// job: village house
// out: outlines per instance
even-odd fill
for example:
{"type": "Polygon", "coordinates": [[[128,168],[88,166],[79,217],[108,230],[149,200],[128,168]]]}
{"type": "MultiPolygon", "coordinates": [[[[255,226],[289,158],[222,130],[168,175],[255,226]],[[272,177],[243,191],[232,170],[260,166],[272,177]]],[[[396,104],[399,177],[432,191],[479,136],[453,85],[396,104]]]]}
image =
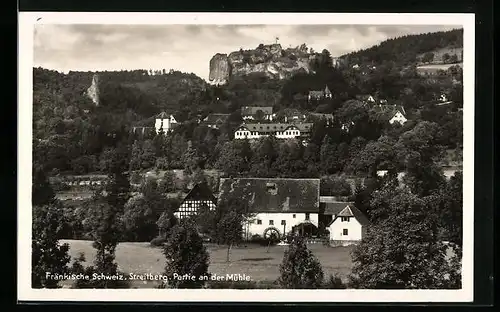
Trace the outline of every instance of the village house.
{"type": "Polygon", "coordinates": [[[341,211],[349,205],[353,204],[352,202],[341,200],[335,196],[320,196],[319,217],[319,223],[326,228],[335,218],[341,211]]]}
{"type": "Polygon", "coordinates": [[[207,183],[199,183],[194,186],[185,197],[180,205],[178,209],[174,214],[179,220],[198,214],[200,209],[208,209],[212,210],[216,208],[217,200],[207,183]]]}
{"type": "Polygon", "coordinates": [[[325,120],[327,125],[328,125],[332,124],[334,119],[333,114],[319,113],[308,113],[309,116],[312,121],[321,120],[325,120]]]}
{"type": "Polygon", "coordinates": [[[162,129],[164,133],[168,133],[172,131],[178,124],[174,116],[168,114],[164,112],[163,112],[156,116],[155,121],[155,125],[156,133],[159,133],[161,128],[162,129]]]}
{"type": "Polygon", "coordinates": [[[273,235],[279,238],[283,238],[284,234],[293,233],[299,233],[306,236],[316,235],[318,227],[320,180],[318,179],[261,178],[249,178],[233,179],[221,178],[220,183],[219,203],[229,196],[237,196],[243,201],[249,203],[251,218],[244,226],[244,235],[247,240],[256,235],[267,238],[273,235]]]}
{"type": "Polygon", "coordinates": [[[131,130],[134,134],[145,135],[154,135],[156,132],[157,134],[156,129],[155,127],[143,126],[133,126],[131,129],[131,130]]]}
{"type": "Polygon", "coordinates": [[[212,113],[214,114],[210,114],[204,118],[201,122],[201,124],[208,126],[209,128],[218,129],[228,121],[230,114],[220,114],[212,113]]]}
{"type": "Polygon", "coordinates": [[[330,90],[327,85],[326,85],[324,90],[316,91],[309,91],[308,98],[309,101],[314,100],[319,100],[324,98],[328,98],[330,99],[332,98],[332,94],[330,90]]]}
{"type": "Polygon", "coordinates": [[[356,99],[357,99],[361,101],[366,104],[375,104],[376,102],[375,98],[371,95],[368,94],[364,95],[356,95],[356,99]]]}
{"type": "Polygon", "coordinates": [[[369,223],[368,218],[357,208],[353,204],[349,204],[334,216],[332,221],[328,224],[327,228],[329,232],[330,241],[330,245],[336,246],[340,245],[345,246],[359,243],[366,234],[366,230],[369,223]]]}
{"type": "Polygon", "coordinates": [[[276,114],[273,114],[273,108],[271,107],[246,106],[241,108],[241,115],[243,120],[262,120],[271,121],[275,118],[276,114]]]}
{"type": "Polygon", "coordinates": [[[279,122],[289,123],[290,122],[301,122],[305,121],[307,115],[298,109],[294,108],[286,108],[282,110],[277,114],[277,120],[279,120],[279,122]]]}
{"type": "Polygon", "coordinates": [[[403,106],[397,105],[379,105],[381,104],[373,106],[372,108],[375,119],[384,122],[388,122],[391,124],[398,123],[402,125],[407,122],[406,113],[403,106]]]}
{"type": "Polygon", "coordinates": [[[281,139],[303,138],[308,136],[312,128],[313,124],[311,123],[266,123],[262,124],[258,123],[244,123],[236,129],[234,136],[235,139],[257,139],[271,135],[275,136],[276,138],[281,139]]]}

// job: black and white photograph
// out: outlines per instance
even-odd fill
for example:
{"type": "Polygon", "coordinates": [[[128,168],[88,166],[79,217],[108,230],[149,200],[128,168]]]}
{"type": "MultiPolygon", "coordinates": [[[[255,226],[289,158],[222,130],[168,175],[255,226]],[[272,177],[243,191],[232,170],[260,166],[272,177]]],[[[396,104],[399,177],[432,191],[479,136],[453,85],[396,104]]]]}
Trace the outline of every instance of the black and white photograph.
{"type": "Polygon", "coordinates": [[[20,123],[19,172],[25,194],[19,194],[19,292],[23,299],[57,300],[255,301],[472,301],[473,274],[474,14],[364,14],[136,13],[31,13],[20,14],[20,123]],[[225,296],[223,290],[239,292],[225,296]]]}

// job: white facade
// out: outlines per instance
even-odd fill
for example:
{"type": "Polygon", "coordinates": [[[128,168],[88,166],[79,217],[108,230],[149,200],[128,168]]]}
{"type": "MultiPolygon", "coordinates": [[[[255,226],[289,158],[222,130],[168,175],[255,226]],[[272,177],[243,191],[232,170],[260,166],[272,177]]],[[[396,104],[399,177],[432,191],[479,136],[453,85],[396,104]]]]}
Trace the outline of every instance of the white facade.
{"type": "Polygon", "coordinates": [[[157,118],[155,121],[155,128],[157,133],[159,132],[161,128],[162,128],[165,133],[166,133],[172,130],[172,126],[173,124],[177,124],[177,122],[173,116],[171,114],[169,117],[165,118],[157,118]]]}
{"type": "Polygon", "coordinates": [[[293,227],[301,223],[308,222],[312,223],[314,226],[318,227],[318,213],[279,212],[281,213],[258,213],[253,219],[250,224],[248,224],[244,230],[245,234],[249,237],[256,234],[262,236],[264,235],[265,230],[271,227],[276,228],[279,232],[281,237],[283,234],[283,230],[285,230],[285,234],[291,231],[293,227]]]}
{"type": "Polygon", "coordinates": [[[330,240],[343,241],[359,241],[362,239],[363,233],[362,231],[363,227],[356,219],[355,217],[339,217],[333,221],[328,228],[330,235],[330,240]]]}
{"type": "Polygon", "coordinates": [[[408,120],[401,114],[402,113],[398,111],[389,121],[391,125],[392,124],[395,122],[397,122],[402,125],[408,120]]]}
{"type": "MultiPolygon", "coordinates": [[[[264,120],[271,121],[275,119],[276,115],[276,114],[272,113],[274,114],[265,114],[263,118],[264,120]]],[[[243,121],[244,120],[248,120],[252,121],[255,120],[254,116],[252,115],[244,115],[246,116],[242,116],[243,121]]]]}
{"type": "MultiPolygon", "coordinates": [[[[258,131],[251,131],[245,128],[241,128],[235,131],[235,139],[245,139],[243,138],[252,139],[256,139],[270,135],[268,134],[263,134],[258,131]]],[[[274,132],[274,135],[279,139],[287,139],[296,138],[301,136],[301,132],[298,128],[294,127],[291,127],[287,129],[282,131],[278,131],[274,132]]]]}

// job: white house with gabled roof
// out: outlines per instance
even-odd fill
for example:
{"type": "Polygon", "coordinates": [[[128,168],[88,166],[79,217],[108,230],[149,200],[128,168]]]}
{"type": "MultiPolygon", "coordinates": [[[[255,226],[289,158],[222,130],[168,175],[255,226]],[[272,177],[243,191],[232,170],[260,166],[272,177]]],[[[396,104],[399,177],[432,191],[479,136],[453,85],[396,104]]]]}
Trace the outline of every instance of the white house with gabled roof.
{"type": "Polygon", "coordinates": [[[367,226],[369,225],[369,219],[357,208],[353,204],[349,204],[337,214],[327,227],[330,238],[330,242],[336,245],[342,245],[344,246],[359,243],[366,233],[367,226]]]}
{"type": "Polygon", "coordinates": [[[221,178],[219,192],[219,202],[230,196],[236,196],[243,201],[248,202],[250,211],[253,215],[251,220],[244,227],[244,236],[248,239],[255,235],[266,237],[272,233],[276,234],[280,239],[285,234],[292,232],[308,235],[316,235],[318,228],[319,205],[320,179],[265,178],[221,178]]]}

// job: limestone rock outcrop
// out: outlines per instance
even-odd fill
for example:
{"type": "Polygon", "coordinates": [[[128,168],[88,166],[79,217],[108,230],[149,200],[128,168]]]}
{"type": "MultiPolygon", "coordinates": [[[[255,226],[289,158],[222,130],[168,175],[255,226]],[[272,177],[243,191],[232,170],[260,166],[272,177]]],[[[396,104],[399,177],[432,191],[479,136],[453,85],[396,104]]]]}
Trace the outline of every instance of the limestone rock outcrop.
{"type": "Polygon", "coordinates": [[[310,65],[310,60],[317,56],[314,54],[308,53],[305,44],[299,47],[283,49],[280,44],[265,45],[261,44],[255,50],[243,50],[232,52],[229,55],[218,53],[211,58],[210,65],[209,81],[213,84],[225,84],[232,76],[242,76],[254,73],[262,73],[271,78],[278,79],[285,79],[297,73],[302,71],[307,73],[311,71],[310,65]]]}
{"type": "Polygon", "coordinates": [[[222,84],[226,83],[230,75],[230,71],[227,54],[222,54],[218,53],[214,55],[210,61],[209,81],[214,84],[222,84]]]}
{"type": "Polygon", "coordinates": [[[99,78],[98,74],[94,74],[92,80],[92,82],[89,88],[87,89],[86,94],[93,102],[97,107],[99,104],[99,98],[100,94],[99,89],[99,78]]]}

